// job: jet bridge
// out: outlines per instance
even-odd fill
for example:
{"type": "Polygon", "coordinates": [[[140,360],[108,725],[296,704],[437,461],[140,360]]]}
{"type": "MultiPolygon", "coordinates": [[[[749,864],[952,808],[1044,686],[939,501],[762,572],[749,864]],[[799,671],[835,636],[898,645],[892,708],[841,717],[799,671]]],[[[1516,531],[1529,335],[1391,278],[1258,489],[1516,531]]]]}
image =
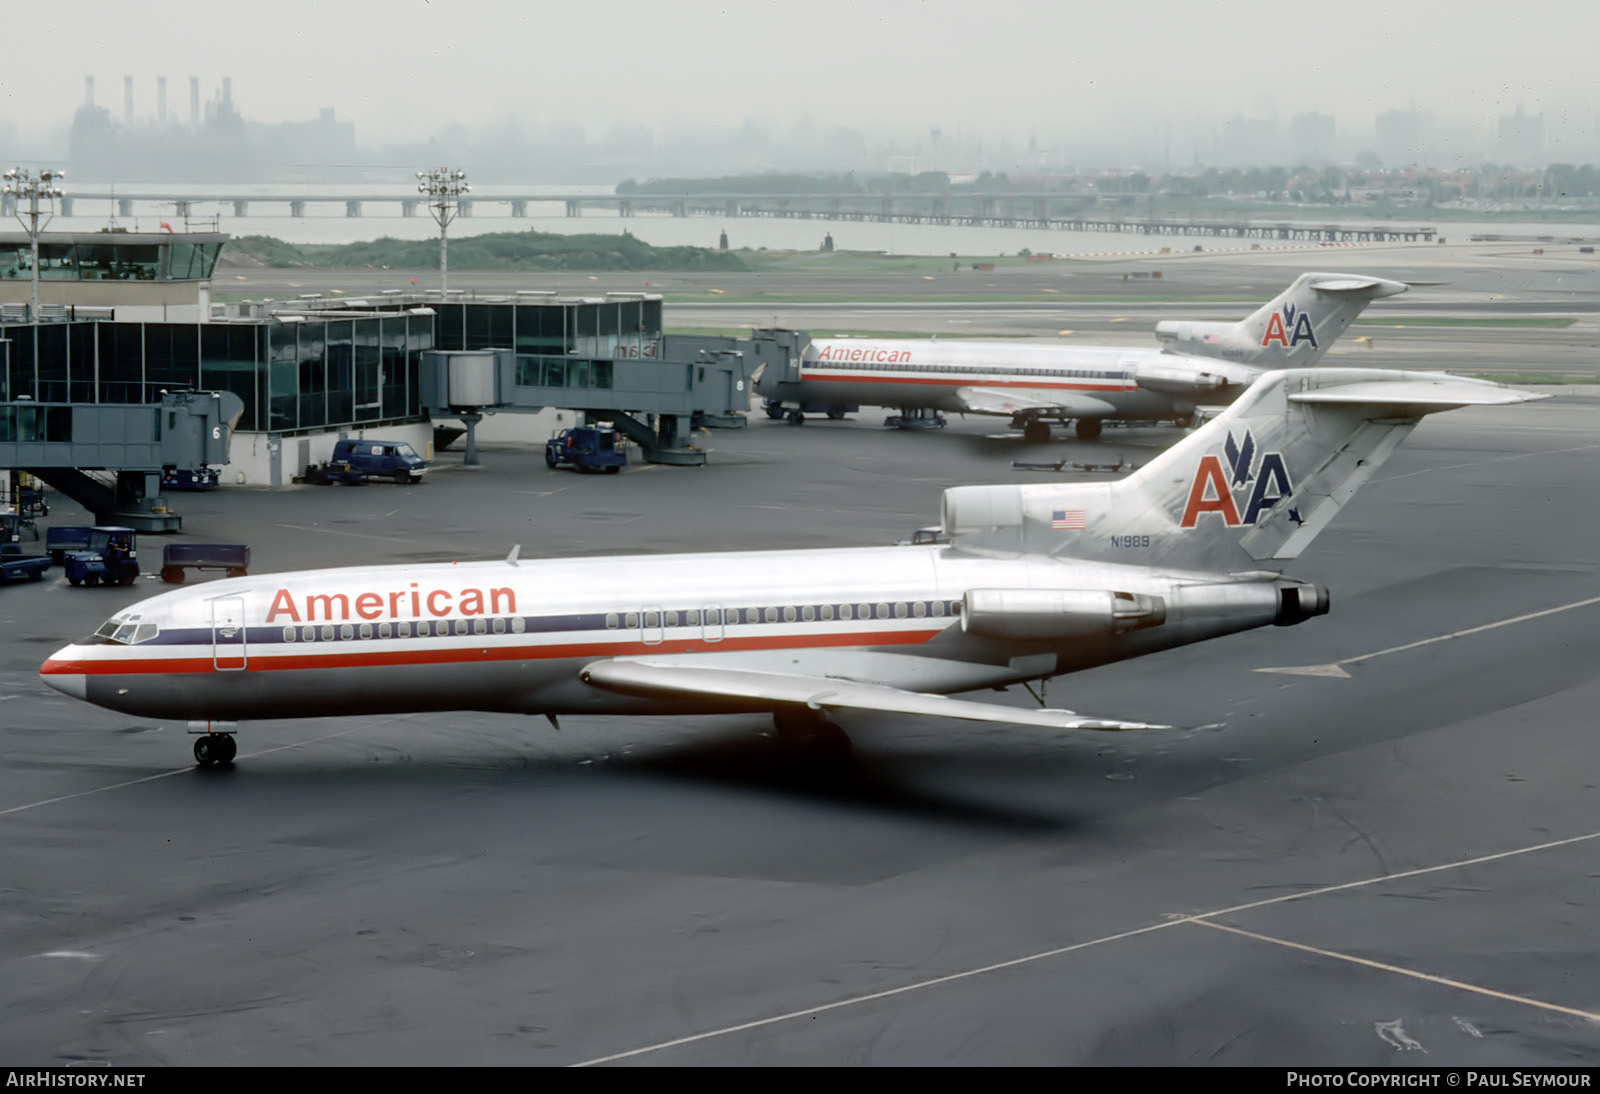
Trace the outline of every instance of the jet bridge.
{"type": "Polygon", "coordinates": [[[180,392],[164,394],[159,404],[42,403],[24,399],[0,403],[0,468],[25,470],[89,509],[97,523],[125,526],[148,532],[172,532],[181,528],[181,517],[173,512],[159,492],[164,468],[196,469],[228,462],[228,441],[243,410],[242,399],[230,392],[180,392]]]}
{"type": "Polygon", "coordinates": [[[475,427],[485,412],[532,412],[551,407],[581,412],[589,421],[609,423],[638,444],[649,462],[680,465],[703,465],[706,453],[692,444],[691,428],[697,418],[724,427],[744,425],[750,397],[750,358],[735,338],[668,336],[660,338],[658,357],[621,358],[520,354],[508,349],[424,351],[421,358],[420,381],[423,408],[434,418],[459,418],[467,427],[467,465],[476,464],[475,427]]]}

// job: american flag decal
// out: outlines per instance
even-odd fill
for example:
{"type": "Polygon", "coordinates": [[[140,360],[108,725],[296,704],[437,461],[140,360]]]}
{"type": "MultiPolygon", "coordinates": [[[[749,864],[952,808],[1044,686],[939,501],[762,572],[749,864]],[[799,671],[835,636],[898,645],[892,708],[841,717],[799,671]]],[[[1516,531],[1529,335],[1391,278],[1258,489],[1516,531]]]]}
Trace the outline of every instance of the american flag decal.
{"type": "Polygon", "coordinates": [[[1080,530],[1086,528],[1086,512],[1079,510],[1070,510],[1066,511],[1053,511],[1051,529],[1064,530],[1080,530]]]}

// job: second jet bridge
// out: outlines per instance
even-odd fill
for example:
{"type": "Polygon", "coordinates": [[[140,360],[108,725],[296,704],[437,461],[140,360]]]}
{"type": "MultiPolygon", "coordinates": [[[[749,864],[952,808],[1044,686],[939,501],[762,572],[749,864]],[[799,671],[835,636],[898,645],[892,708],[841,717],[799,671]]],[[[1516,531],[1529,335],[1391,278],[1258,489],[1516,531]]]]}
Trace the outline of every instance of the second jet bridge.
{"type": "Polygon", "coordinates": [[[661,357],[617,358],[519,354],[509,349],[427,351],[422,354],[420,380],[423,406],[433,418],[460,418],[468,427],[467,463],[476,462],[473,429],[485,411],[534,411],[550,407],[582,412],[590,421],[608,422],[637,443],[649,462],[685,465],[704,464],[705,453],[691,444],[691,427],[697,417],[717,426],[743,425],[750,398],[749,360],[736,339],[666,335],[660,339],[661,357]]]}

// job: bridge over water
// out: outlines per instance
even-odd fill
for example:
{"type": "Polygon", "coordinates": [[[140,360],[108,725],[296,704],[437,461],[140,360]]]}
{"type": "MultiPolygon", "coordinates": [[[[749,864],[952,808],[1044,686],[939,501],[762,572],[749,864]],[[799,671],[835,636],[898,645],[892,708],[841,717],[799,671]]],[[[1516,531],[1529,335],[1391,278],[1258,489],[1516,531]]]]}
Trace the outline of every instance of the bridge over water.
{"type": "MultiPolygon", "coordinates": [[[[1095,195],[1008,191],[978,192],[817,195],[518,193],[473,195],[460,200],[460,216],[488,213],[525,219],[533,206],[557,206],[569,217],[580,217],[587,211],[607,211],[616,216],[656,215],[729,218],[750,217],[1127,233],[1160,236],[1188,235],[1312,242],[1430,241],[1438,234],[1435,227],[1300,220],[1267,222],[1216,214],[1145,216],[1103,202],[1095,195]]],[[[312,206],[342,207],[347,217],[360,217],[369,206],[397,208],[403,217],[416,216],[428,206],[426,197],[365,192],[211,193],[192,191],[107,192],[79,191],[61,199],[63,215],[72,216],[75,202],[113,202],[118,216],[133,216],[135,204],[153,204],[187,217],[199,206],[218,206],[242,218],[263,207],[287,210],[290,217],[303,217],[312,206]]],[[[8,195],[0,213],[12,213],[8,195]]]]}

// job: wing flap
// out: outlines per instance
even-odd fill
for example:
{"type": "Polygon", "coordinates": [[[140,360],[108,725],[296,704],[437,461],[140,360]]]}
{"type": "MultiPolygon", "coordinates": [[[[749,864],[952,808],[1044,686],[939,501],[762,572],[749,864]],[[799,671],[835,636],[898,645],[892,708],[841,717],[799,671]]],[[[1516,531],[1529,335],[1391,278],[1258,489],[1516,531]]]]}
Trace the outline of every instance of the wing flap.
{"type": "Polygon", "coordinates": [[[1006,415],[1045,410],[1060,411],[1070,416],[1102,417],[1114,414],[1116,409],[1109,403],[1091,396],[1062,391],[1021,388],[1000,388],[960,387],[954,394],[966,412],[983,414],[1006,415]]]}
{"type": "Polygon", "coordinates": [[[1172,728],[1164,725],[1099,718],[1059,709],[1019,709],[840,679],[631,659],[612,659],[589,664],[580,675],[591,686],[628,695],[664,699],[694,697],[741,701],[774,707],[801,706],[820,711],[852,709],[1070,729],[1119,730],[1172,728]]]}

